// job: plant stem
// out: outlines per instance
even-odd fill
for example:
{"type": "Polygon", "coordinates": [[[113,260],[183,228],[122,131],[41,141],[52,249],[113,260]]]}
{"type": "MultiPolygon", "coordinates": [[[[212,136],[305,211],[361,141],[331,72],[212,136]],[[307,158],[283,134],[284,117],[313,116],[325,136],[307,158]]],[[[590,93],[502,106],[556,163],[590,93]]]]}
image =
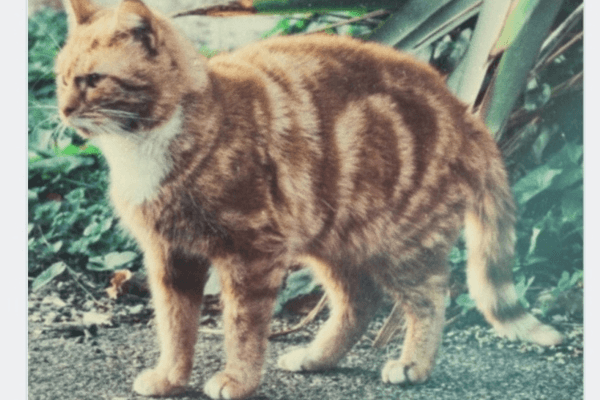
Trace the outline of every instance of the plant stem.
{"type": "Polygon", "coordinates": [[[303,35],[311,34],[325,31],[331,29],[350,24],[356,22],[383,15],[389,14],[388,10],[377,10],[359,17],[355,17],[347,20],[336,23],[331,24],[327,26],[311,31],[298,34],[298,36],[303,35]]]}
{"type": "Polygon", "coordinates": [[[96,305],[102,305],[84,285],[76,278],[75,273],[71,268],[67,266],[67,270],[75,283],[87,294],[96,305]]]}
{"type": "Polygon", "coordinates": [[[583,32],[579,32],[566,43],[553,53],[552,54],[540,59],[532,70],[530,74],[532,76],[538,74],[541,69],[545,67],[549,64],[555,59],[562,54],[567,50],[574,44],[583,38],[583,32]]]}

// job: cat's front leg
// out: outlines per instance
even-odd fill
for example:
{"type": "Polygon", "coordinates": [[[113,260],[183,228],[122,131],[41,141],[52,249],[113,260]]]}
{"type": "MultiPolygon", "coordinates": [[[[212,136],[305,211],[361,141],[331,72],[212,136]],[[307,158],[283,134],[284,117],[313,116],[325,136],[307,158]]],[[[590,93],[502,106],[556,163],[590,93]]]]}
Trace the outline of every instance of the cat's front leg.
{"type": "Polygon", "coordinates": [[[173,249],[163,251],[158,246],[145,251],[145,260],[154,308],[160,348],[160,357],[156,366],[141,373],[134,382],[133,388],[135,392],[148,396],[165,396],[179,393],[183,391],[188,381],[192,369],[194,349],[197,336],[197,326],[206,275],[209,265],[207,260],[201,257],[187,254],[173,249]]]}
{"type": "Polygon", "coordinates": [[[216,374],[205,384],[204,389],[205,394],[214,399],[240,399],[251,395],[260,384],[264,355],[268,342],[269,328],[273,308],[283,273],[279,268],[242,266],[234,266],[230,264],[218,269],[221,277],[222,290],[221,297],[224,307],[223,314],[224,322],[225,346],[227,361],[224,369],[216,374]]]}

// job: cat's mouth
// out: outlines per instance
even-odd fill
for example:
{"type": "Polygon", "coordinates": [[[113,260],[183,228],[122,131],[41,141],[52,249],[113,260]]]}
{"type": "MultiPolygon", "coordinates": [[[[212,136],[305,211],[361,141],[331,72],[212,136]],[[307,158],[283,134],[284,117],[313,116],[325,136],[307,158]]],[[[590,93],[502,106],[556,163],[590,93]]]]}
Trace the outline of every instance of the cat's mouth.
{"type": "Polygon", "coordinates": [[[140,124],[137,118],[104,119],[105,120],[100,121],[84,118],[74,118],[67,121],[67,125],[73,127],[78,134],[83,138],[88,139],[103,134],[123,134],[135,132],[140,128],[140,124]]]}
{"type": "Polygon", "coordinates": [[[76,120],[71,120],[67,122],[67,126],[68,125],[75,129],[76,133],[80,136],[85,139],[88,139],[96,135],[96,130],[89,126],[86,125],[90,125],[83,120],[78,119],[76,120]]]}
{"type": "Polygon", "coordinates": [[[138,130],[140,126],[138,119],[134,118],[127,118],[122,125],[123,129],[128,132],[132,132],[138,130]]]}
{"type": "Polygon", "coordinates": [[[77,133],[84,138],[88,139],[89,138],[93,136],[92,132],[85,128],[76,128],[77,133]]]}

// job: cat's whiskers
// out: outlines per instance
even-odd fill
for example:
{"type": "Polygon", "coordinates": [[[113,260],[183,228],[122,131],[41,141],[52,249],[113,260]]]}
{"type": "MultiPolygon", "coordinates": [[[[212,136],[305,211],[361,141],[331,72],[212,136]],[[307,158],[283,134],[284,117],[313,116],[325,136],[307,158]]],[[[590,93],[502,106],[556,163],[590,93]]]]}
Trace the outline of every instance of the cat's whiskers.
{"type": "Polygon", "coordinates": [[[30,130],[33,132],[35,132],[39,127],[40,126],[47,122],[52,122],[56,123],[56,122],[60,121],[58,114],[50,114],[49,116],[38,123],[30,130]]]}
{"type": "Polygon", "coordinates": [[[53,105],[45,105],[38,102],[36,103],[38,104],[34,103],[36,105],[29,105],[28,108],[31,109],[43,109],[58,110],[58,107],[53,105]]]}

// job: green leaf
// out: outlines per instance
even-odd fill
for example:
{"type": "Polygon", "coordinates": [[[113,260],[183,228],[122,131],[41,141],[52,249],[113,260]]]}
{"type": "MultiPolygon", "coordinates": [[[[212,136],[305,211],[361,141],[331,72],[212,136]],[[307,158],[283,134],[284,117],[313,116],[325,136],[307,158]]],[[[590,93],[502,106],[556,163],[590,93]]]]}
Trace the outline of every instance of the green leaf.
{"type": "Polygon", "coordinates": [[[536,247],[537,239],[540,233],[541,233],[541,229],[537,227],[534,227],[531,234],[529,250],[528,251],[528,255],[533,255],[536,247]]]}
{"type": "Polygon", "coordinates": [[[464,314],[468,311],[475,308],[476,304],[474,300],[472,299],[468,293],[463,293],[456,298],[456,303],[462,308],[461,313],[464,314]]]}
{"type": "Polygon", "coordinates": [[[112,271],[129,263],[136,259],[138,257],[138,253],[130,251],[123,252],[113,252],[109,253],[104,256],[90,258],[87,267],[88,270],[99,271],[112,271]]]}
{"type": "Polygon", "coordinates": [[[290,25],[290,18],[284,18],[280,20],[279,20],[275,26],[270,30],[262,34],[262,38],[267,38],[279,33],[284,32],[289,29],[290,25]]]}
{"type": "Polygon", "coordinates": [[[105,232],[109,230],[112,227],[113,219],[114,218],[110,217],[108,218],[107,218],[101,223],[100,228],[100,232],[104,233],[105,232]]]}
{"type": "Polygon", "coordinates": [[[277,303],[275,309],[275,314],[280,313],[287,302],[297,297],[313,293],[319,286],[313,278],[311,271],[305,268],[292,273],[287,277],[285,288],[279,293],[277,303]]]}
{"type": "Polygon", "coordinates": [[[52,250],[54,253],[58,253],[58,251],[62,248],[63,242],[63,241],[58,240],[60,241],[58,241],[51,245],[52,250]]]}
{"type": "Polygon", "coordinates": [[[566,142],[559,152],[554,155],[548,160],[547,165],[553,168],[560,168],[564,171],[552,181],[552,190],[561,191],[583,181],[583,169],[581,163],[583,151],[583,146],[574,143],[566,142]]]}
{"type": "Polygon", "coordinates": [[[565,222],[582,221],[583,215],[583,192],[582,188],[577,188],[563,194],[561,201],[562,221],[565,222]]]}
{"type": "Polygon", "coordinates": [[[517,100],[523,91],[525,83],[543,42],[560,8],[562,0],[539,2],[532,12],[530,17],[527,21],[523,21],[521,29],[509,48],[504,52],[488,91],[484,99],[480,112],[492,134],[497,138],[500,134],[517,100]]]}
{"type": "Polygon", "coordinates": [[[58,152],[58,155],[65,156],[81,154],[81,149],[77,146],[71,143],[58,152]]]}
{"type": "Polygon", "coordinates": [[[100,149],[95,146],[91,145],[87,145],[83,147],[75,145],[71,143],[65,147],[61,150],[57,152],[57,156],[69,156],[84,155],[101,154],[100,149]]]}
{"type": "Polygon", "coordinates": [[[497,47],[505,48],[510,46],[517,36],[524,25],[530,18],[540,0],[529,0],[525,1],[519,1],[512,11],[509,15],[504,25],[501,35],[497,42],[497,47]]]}
{"type": "Polygon", "coordinates": [[[457,28],[469,18],[475,15],[479,10],[479,0],[453,0],[437,10],[433,14],[417,27],[406,34],[404,38],[395,44],[395,47],[400,48],[413,54],[417,53],[446,35],[453,30],[457,28]]]}
{"type": "Polygon", "coordinates": [[[555,168],[566,168],[572,166],[579,165],[580,162],[583,155],[583,146],[572,142],[566,142],[561,149],[548,160],[547,164],[555,168]]]}
{"type": "Polygon", "coordinates": [[[563,291],[567,289],[568,289],[570,281],[570,275],[567,271],[563,271],[559,280],[557,284],[557,288],[559,291],[563,291]]]}
{"type": "Polygon", "coordinates": [[[458,264],[463,263],[466,259],[466,252],[459,249],[455,246],[456,247],[453,247],[450,253],[449,258],[450,262],[454,264],[458,264]]]}
{"type": "Polygon", "coordinates": [[[527,261],[527,266],[533,266],[537,264],[545,264],[548,262],[548,258],[543,256],[529,255],[528,255],[526,259],[527,261]]]}
{"type": "Polygon", "coordinates": [[[82,202],[85,198],[85,188],[77,188],[68,193],[65,197],[66,200],[71,203],[78,203],[82,202]]]}
{"type": "Polygon", "coordinates": [[[536,195],[550,187],[554,178],[563,171],[560,169],[551,169],[549,165],[544,165],[537,168],[532,171],[519,180],[513,187],[513,192],[518,204],[523,205],[536,195]]]}
{"type": "Polygon", "coordinates": [[[502,29],[505,17],[509,12],[511,5],[511,0],[495,0],[493,1],[484,1],[481,7],[477,20],[477,24],[465,56],[458,67],[454,71],[448,79],[448,86],[456,95],[460,99],[468,104],[474,104],[482,85],[489,66],[490,54],[495,43],[502,29]]]}
{"type": "Polygon", "coordinates": [[[51,265],[51,266],[36,277],[32,284],[32,290],[36,291],[42,287],[47,284],[55,278],[60,275],[66,270],[67,266],[64,262],[60,261],[51,265]]]}
{"type": "Polygon", "coordinates": [[[393,46],[404,39],[420,25],[424,23],[429,18],[438,10],[451,1],[449,0],[432,0],[425,2],[421,0],[408,0],[391,16],[369,36],[369,40],[375,41],[393,46]]]}
{"type": "Polygon", "coordinates": [[[85,236],[89,236],[95,233],[98,233],[100,225],[95,221],[90,224],[84,229],[83,234],[85,236]]]}
{"type": "Polygon", "coordinates": [[[62,206],[61,202],[53,201],[49,201],[39,205],[35,208],[34,217],[36,221],[52,221],[56,216],[60,210],[61,206],[62,206]]]}
{"type": "Polygon", "coordinates": [[[28,190],[28,201],[30,202],[37,201],[38,199],[38,194],[37,192],[32,190],[28,190]]]}
{"type": "Polygon", "coordinates": [[[540,133],[535,141],[532,146],[532,152],[538,165],[541,164],[542,160],[543,153],[545,149],[553,135],[553,129],[549,128],[546,126],[542,126],[540,133]]]}
{"type": "Polygon", "coordinates": [[[583,271],[581,270],[577,270],[572,274],[571,279],[569,283],[569,287],[574,287],[579,281],[583,279],[583,271]]]}
{"type": "Polygon", "coordinates": [[[527,281],[523,275],[520,280],[516,283],[515,287],[516,293],[520,301],[525,308],[529,308],[529,302],[526,300],[525,295],[527,291],[535,279],[535,276],[530,277],[527,281]]]}
{"type": "Polygon", "coordinates": [[[380,9],[384,8],[389,9],[395,9],[403,5],[408,1],[388,0],[253,0],[253,5],[259,13],[294,13],[315,12],[341,10],[362,11],[380,9]]]}
{"type": "Polygon", "coordinates": [[[538,85],[537,80],[532,78],[527,85],[527,89],[525,92],[525,102],[523,108],[528,111],[534,111],[544,106],[550,99],[552,89],[549,84],[545,83],[538,85]]]}

